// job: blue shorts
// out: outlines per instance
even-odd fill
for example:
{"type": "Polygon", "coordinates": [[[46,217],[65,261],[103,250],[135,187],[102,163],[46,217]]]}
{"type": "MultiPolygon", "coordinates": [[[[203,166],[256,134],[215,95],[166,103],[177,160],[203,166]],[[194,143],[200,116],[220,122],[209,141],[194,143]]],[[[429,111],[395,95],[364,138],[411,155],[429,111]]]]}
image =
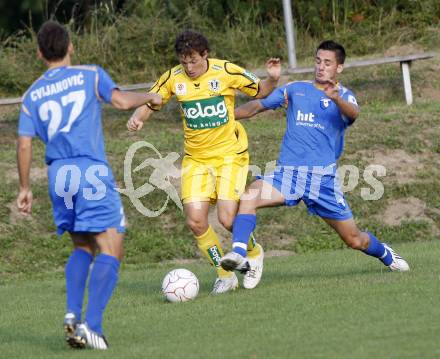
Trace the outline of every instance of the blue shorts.
{"type": "Polygon", "coordinates": [[[125,217],[119,193],[115,189],[116,185],[110,168],[106,163],[100,162],[84,157],[64,159],[53,161],[48,169],[48,178],[49,192],[53,207],[53,215],[59,236],[66,231],[71,232],[87,232],[100,233],[105,231],[109,228],[116,228],[119,233],[125,232],[125,217]]]}
{"type": "Polygon", "coordinates": [[[312,173],[312,171],[300,170],[286,166],[278,168],[271,174],[263,176],[258,176],[257,179],[261,179],[268,183],[279,191],[285,198],[285,205],[290,206],[296,206],[301,200],[306,204],[309,214],[336,220],[345,220],[353,217],[351,210],[348,204],[345,200],[343,193],[340,187],[339,180],[335,174],[328,174],[312,173]]]}

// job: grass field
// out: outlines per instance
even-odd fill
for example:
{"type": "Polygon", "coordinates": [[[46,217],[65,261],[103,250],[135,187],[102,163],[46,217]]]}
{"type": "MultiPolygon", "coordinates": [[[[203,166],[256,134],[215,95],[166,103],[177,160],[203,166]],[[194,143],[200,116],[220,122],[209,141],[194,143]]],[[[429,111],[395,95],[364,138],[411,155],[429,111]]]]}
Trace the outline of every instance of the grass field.
{"type": "MultiPolygon", "coordinates": [[[[350,250],[323,251],[318,253],[268,259],[263,279],[259,287],[251,291],[240,289],[233,293],[216,297],[209,295],[213,278],[207,266],[197,263],[183,265],[196,273],[201,282],[201,291],[196,301],[182,304],[168,304],[162,299],[160,291],[161,280],[167,271],[181,265],[170,263],[152,266],[125,267],[121,273],[119,285],[106,314],[105,328],[111,347],[109,352],[89,352],[87,357],[138,358],[396,358],[439,358],[438,333],[440,329],[439,280],[438,259],[440,255],[440,242],[419,242],[399,245],[395,247],[410,263],[413,271],[406,273],[391,273],[375,259],[350,250]]],[[[63,341],[61,326],[64,307],[64,284],[61,274],[49,274],[39,280],[23,279],[0,286],[1,327],[0,332],[0,352],[3,358],[55,358],[84,357],[84,351],[77,352],[66,347],[63,341]]]]}
{"type": "MultiPolygon", "coordinates": [[[[345,248],[339,238],[318,218],[307,216],[304,208],[264,209],[258,215],[257,237],[268,252],[299,254],[287,257],[268,258],[263,283],[253,292],[241,290],[233,294],[214,298],[208,295],[214,279],[213,273],[203,261],[180,265],[169,261],[198,258],[197,249],[180,210],[171,202],[159,218],[142,217],[125,195],[123,199],[129,223],[125,246],[126,252],[120,283],[107,313],[106,332],[112,346],[110,353],[89,352],[90,356],[170,358],[369,358],[440,358],[437,340],[440,324],[439,294],[440,216],[440,67],[437,60],[413,63],[411,72],[415,103],[410,107],[405,106],[398,64],[344,72],[343,84],[354,90],[361,105],[361,116],[347,134],[345,153],[339,165],[357,165],[361,175],[369,164],[379,164],[386,167],[388,175],[380,179],[384,186],[384,196],[378,201],[364,201],[361,196],[361,188],[371,188],[361,176],[358,186],[346,195],[360,228],[368,228],[399,251],[410,263],[413,271],[404,274],[390,273],[374,260],[345,248]],[[184,266],[195,272],[201,281],[202,289],[199,298],[193,303],[174,305],[164,303],[159,292],[161,281],[166,272],[177,266],[184,266]]],[[[15,206],[17,183],[14,135],[17,125],[18,107],[0,111],[0,358],[54,358],[85,355],[67,350],[63,342],[60,328],[64,309],[63,267],[71,249],[67,235],[57,240],[47,191],[47,181],[41,142],[35,141],[33,169],[31,173],[35,201],[32,218],[24,219],[18,215],[15,206]]],[[[118,183],[123,187],[123,161],[128,147],[137,140],[149,141],[164,155],[171,152],[182,153],[182,131],[176,108],[171,104],[146,124],[142,133],[128,134],[125,125],[129,115],[106,108],[104,125],[108,155],[118,183]]],[[[258,119],[244,122],[250,141],[251,162],[264,170],[265,164],[276,158],[284,128],[283,111],[262,114],[258,119]]],[[[160,208],[166,197],[162,191],[156,190],[142,200],[151,209],[160,208]]],[[[133,175],[136,188],[145,182],[149,175],[148,171],[133,175]]],[[[133,167],[154,153],[145,151],[137,155],[133,167]]],[[[227,248],[230,244],[229,237],[221,233],[227,248]]]]}

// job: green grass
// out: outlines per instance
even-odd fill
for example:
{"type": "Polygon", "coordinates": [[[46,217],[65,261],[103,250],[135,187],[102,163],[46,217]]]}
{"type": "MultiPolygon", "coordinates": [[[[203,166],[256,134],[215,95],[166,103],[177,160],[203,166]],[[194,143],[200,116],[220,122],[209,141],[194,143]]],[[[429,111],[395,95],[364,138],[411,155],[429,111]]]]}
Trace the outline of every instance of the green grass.
{"type": "MultiPolygon", "coordinates": [[[[201,281],[201,292],[194,302],[179,304],[165,303],[160,294],[160,282],[168,270],[182,265],[170,263],[153,266],[127,266],[122,269],[119,285],[106,314],[105,327],[111,346],[108,353],[95,352],[86,354],[91,357],[138,358],[368,358],[376,357],[397,358],[434,358],[440,355],[437,336],[440,326],[438,259],[440,255],[440,242],[419,242],[399,245],[395,247],[410,263],[412,271],[408,273],[391,273],[376,260],[351,250],[333,251],[267,259],[263,279],[259,287],[251,291],[240,289],[234,293],[215,297],[209,295],[214,273],[204,264],[195,263],[183,265],[195,273],[201,281]]],[[[36,358],[83,357],[85,353],[67,349],[63,342],[61,328],[64,306],[64,284],[61,274],[51,274],[38,279],[24,279],[0,285],[0,306],[2,310],[2,326],[0,330],[0,351],[5,358],[36,358]]]]}

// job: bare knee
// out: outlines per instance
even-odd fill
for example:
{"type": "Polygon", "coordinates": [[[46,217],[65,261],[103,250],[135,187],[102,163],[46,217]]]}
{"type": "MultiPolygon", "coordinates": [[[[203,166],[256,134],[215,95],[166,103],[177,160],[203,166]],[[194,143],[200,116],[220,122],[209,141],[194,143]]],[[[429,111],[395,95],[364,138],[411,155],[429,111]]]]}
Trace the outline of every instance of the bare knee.
{"type": "Polygon", "coordinates": [[[351,231],[343,236],[342,238],[347,245],[351,248],[357,250],[365,250],[368,245],[368,241],[366,241],[362,233],[358,230],[356,231],[351,231]]]}
{"type": "Polygon", "coordinates": [[[259,190],[251,187],[246,190],[246,192],[241,196],[240,201],[239,208],[239,212],[244,213],[254,213],[258,207],[258,205],[260,194],[259,190]]]}
{"type": "Polygon", "coordinates": [[[200,236],[202,235],[206,232],[208,228],[208,224],[207,219],[198,217],[187,217],[186,222],[188,226],[191,230],[195,236],[200,236]]]}
{"type": "Polygon", "coordinates": [[[97,235],[96,236],[96,241],[101,253],[109,255],[115,257],[120,261],[122,260],[124,254],[123,247],[123,240],[124,236],[122,233],[118,233],[115,228],[110,228],[105,232],[103,232],[97,235]]]}
{"type": "Polygon", "coordinates": [[[220,223],[226,230],[231,231],[232,229],[233,222],[235,217],[235,213],[225,212],[223,213],[219,213],[218,215],[218,219],[220,223]]]}

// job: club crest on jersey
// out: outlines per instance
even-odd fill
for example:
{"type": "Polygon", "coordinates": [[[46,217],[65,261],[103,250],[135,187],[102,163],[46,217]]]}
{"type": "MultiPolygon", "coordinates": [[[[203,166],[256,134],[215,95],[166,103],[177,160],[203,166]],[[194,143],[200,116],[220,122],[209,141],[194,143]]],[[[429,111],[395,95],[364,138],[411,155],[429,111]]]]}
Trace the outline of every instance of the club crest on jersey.
{"type": "Polygon", "coordinates": [[[176,95],[185,95],[187,92],[186,84],[184,83],[176,83],[175,87],[175,91],[176,95]]]}
{"type": "Polygon", "coordinates": [[[320,100],[320,107],[324,110],[328,108],[330,106],[331,100],[327,98],[324,98],[320,100]]]}
{"type": "Polygon", "coordinates": [[[208,81],[208,86],[209,90],[215,92],[219,92],[220,88],[220,81],[216,79],[213,79],[208,81]]]}

